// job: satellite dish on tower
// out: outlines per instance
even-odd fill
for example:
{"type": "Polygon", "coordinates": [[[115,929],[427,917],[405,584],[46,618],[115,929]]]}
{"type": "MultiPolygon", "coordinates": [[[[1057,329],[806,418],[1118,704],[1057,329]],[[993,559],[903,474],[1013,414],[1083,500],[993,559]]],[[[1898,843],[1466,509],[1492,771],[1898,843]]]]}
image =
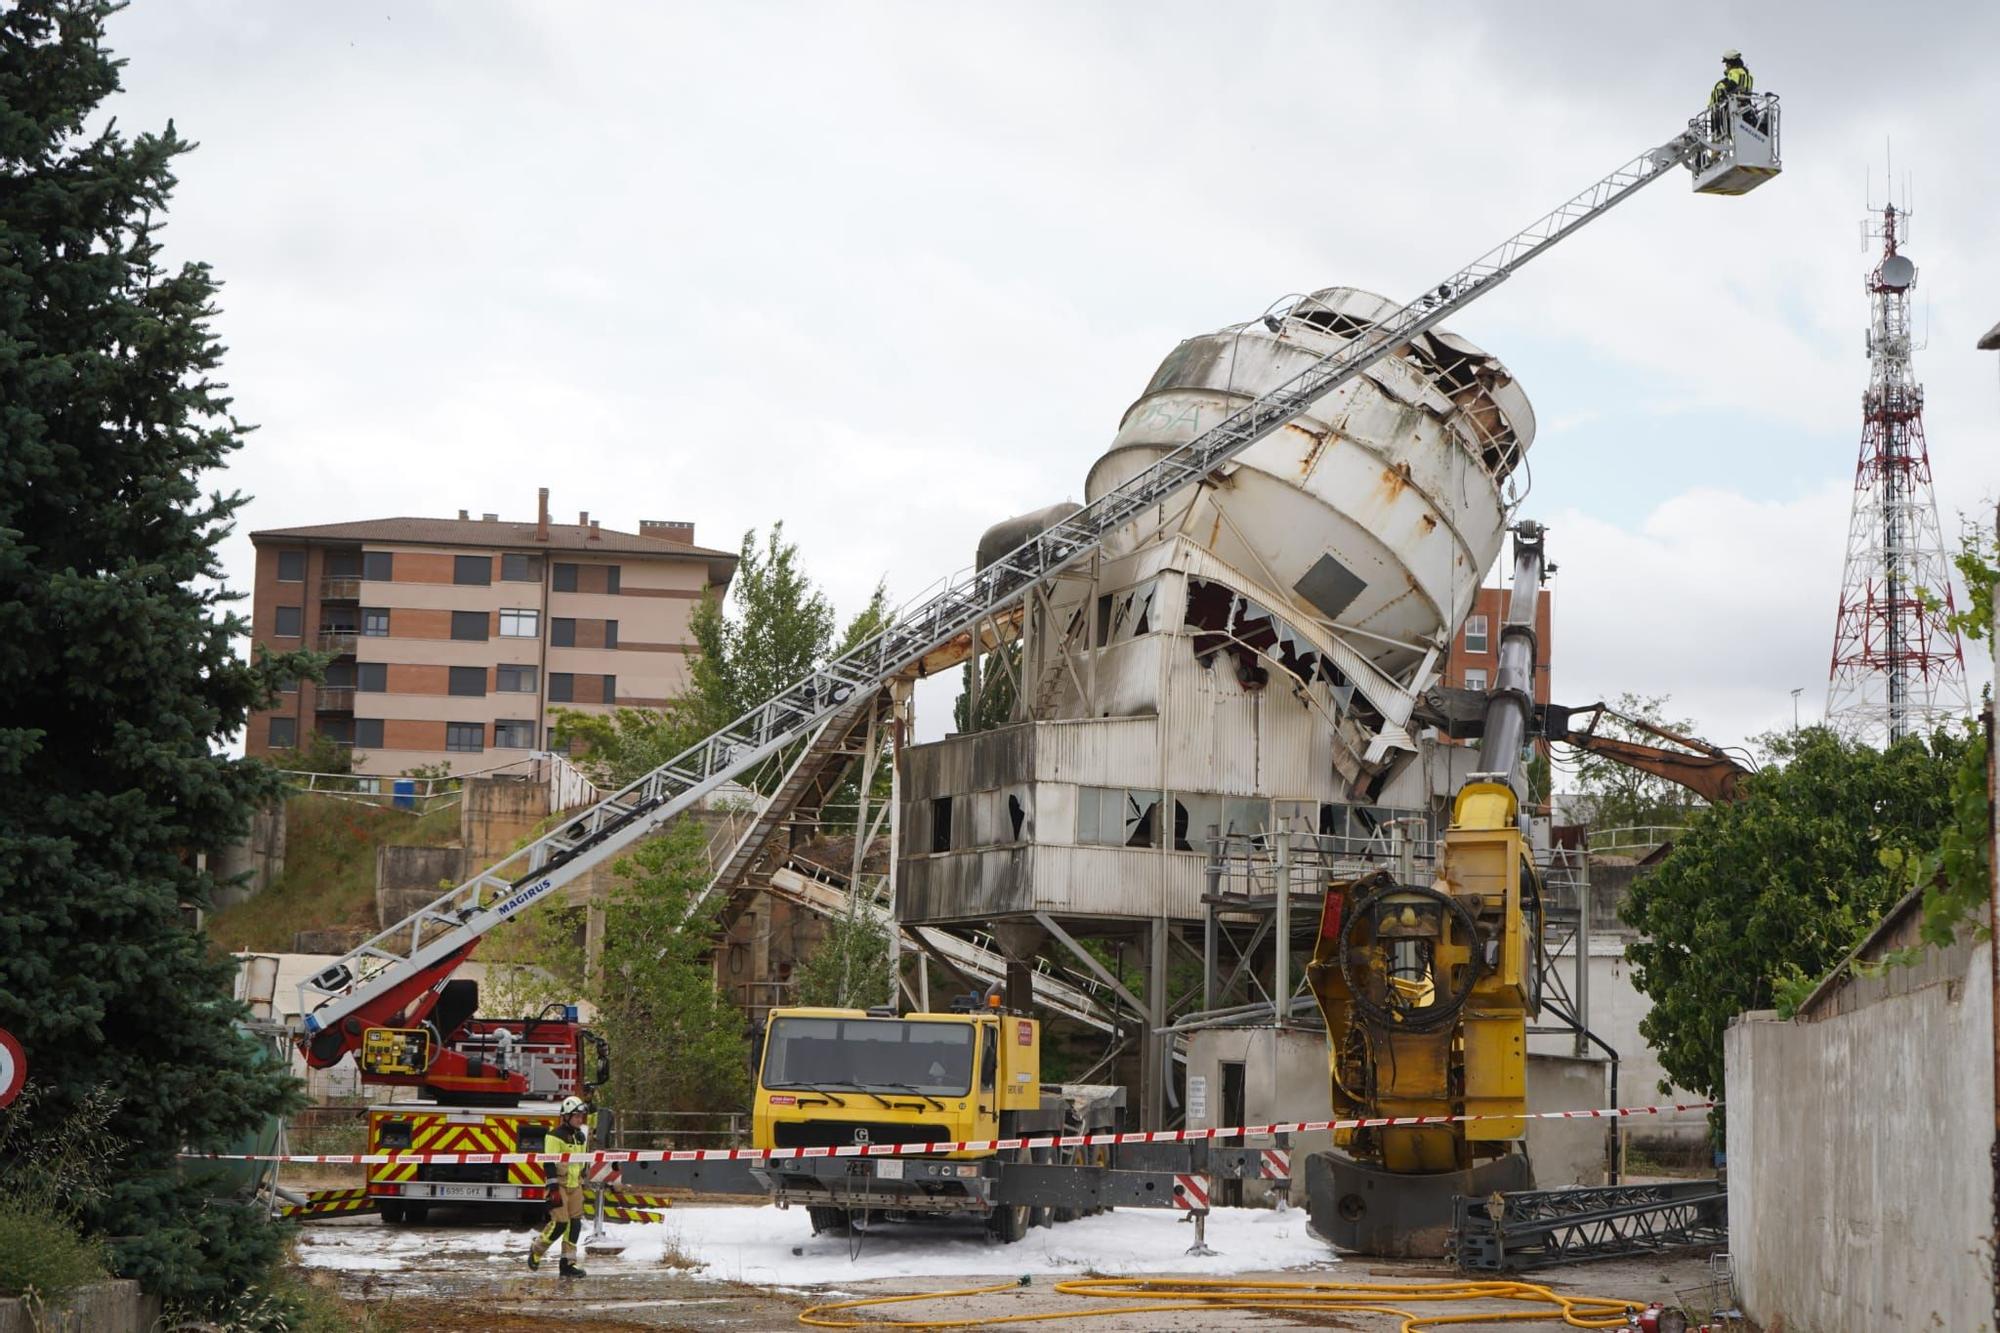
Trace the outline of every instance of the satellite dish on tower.
{"type": "Polygon", "coordinates": [[[1881,265],[1879,279],[1882,285],[1888,288],[1900,290],[1908,288],[1914,281],[1917,272],[1914,263],[1905,255],[1895,254],[1885,259],[1881,265]]]}

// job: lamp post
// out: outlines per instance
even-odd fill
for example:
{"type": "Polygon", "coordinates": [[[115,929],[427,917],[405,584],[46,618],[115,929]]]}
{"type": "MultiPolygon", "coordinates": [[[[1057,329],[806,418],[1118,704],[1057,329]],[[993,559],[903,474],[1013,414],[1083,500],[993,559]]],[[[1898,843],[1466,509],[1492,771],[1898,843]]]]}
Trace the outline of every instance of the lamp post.
{"type": "Polygon", "coordinates": [[[1794,705],[1794,723],[1793,730],[1795,734],[1800,728],[1799,712],[1800,699],[1804,687],[1794,687],[1790,692],[1794,705]]]}
{"type": "MultiPolygon", "coordinates": [[[[1995,1024],[1993,1080],[1995,1109],[1995,1140],[1991,1149],[1995,1222],[2000,1228],[2000,1024],[1995,1024]]],[[[1990,854],[1992,880],[1989,890],[1989,923],[2000,923],[2000,855],[1990,854]]],[[[1990,946],[1991,970],[1990,1014],[2000,1014],[2000,940],[1990,946]]],[[[2000,767],[2000,754],[1996,754],[1995,729],[1989,720],[1988,731],[1988,792],[1993,790],[2000,767]]],[[[1996,1251],[1993,1262],[1993,1290],[1995,1319],[2000,1322],[2000,1251],[1996,1251]]],[[[1979,350],[2000,351],[2000,322],[1976,342],[1979,350]]],[[[1996,663],[2000,663],[2000,623],[1989,627],[1996,663]]],[[[2000,845],[2000,811],[1995,811],[1992,836],[2000,845]]]]}

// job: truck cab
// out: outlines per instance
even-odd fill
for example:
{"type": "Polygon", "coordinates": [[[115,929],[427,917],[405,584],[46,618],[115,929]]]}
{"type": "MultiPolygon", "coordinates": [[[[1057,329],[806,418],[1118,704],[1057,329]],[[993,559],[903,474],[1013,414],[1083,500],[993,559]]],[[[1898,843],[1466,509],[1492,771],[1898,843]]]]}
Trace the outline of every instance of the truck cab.
{"type": "Polygon", "coordinates": [[[1019,1239],[1034,1218],[1030,1207],[999,1202],[994,1188],[1007,1162],[1054,1161],[1053,1150],[979,1148],[906,1156],[881,1153],[878,1146],[976,1141],[1115,1128],[1123,1090],[1093,1090],[1095,1097],[1040,1082],[1040,1025],[1035,1019],[1004,1010],[993,1002],[949,1012],[897,1015],[889,1009],[787,1008],[772,1011],[766,1031],[753,1116],[754,1145],[763,1149],[863,1149],[867,1154],[773,1159],[754,1170],[779,1204],[803,1203],[817,1231],[844,1229],[857,1217],[980,1214],[999,1239],[1019,1239]]]}

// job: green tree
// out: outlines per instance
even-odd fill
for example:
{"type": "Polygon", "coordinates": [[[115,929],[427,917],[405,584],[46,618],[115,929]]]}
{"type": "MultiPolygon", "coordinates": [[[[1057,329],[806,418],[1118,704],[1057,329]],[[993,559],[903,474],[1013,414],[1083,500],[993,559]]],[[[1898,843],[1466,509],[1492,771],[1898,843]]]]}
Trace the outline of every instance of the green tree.
{"type": "Polygon", "coordinates": [[[1967,743],[1943,732],[1928,740],[1907,738],[1879,752],[1817,727],[1764,738],[1774,761],[1743,782],[1738,802],[1698,808],[1659,870],[1638,880],[1621,916],[1647,938],[1628,947],[1635,986],[1654,1002],[1639,1028],[1674,1084],[1714,1096],[1723,1091],[1723,1030],[1741,1012],[1770,1007],[1804,979],[1820,976],[1849,952],[1908,888],[1903,865],[1914,852],[1934,846],[1950,814],[1949,787],[1967,743]]]}
{"type": "MultiPolygon", "coordinates": [[[[1611,759],[1572,749],[1581,820],[1595,829],[1683,825],[1702,803],[1690,791],[1666,779],[1651,775],[1611,759]]],[[[1697,735],[1695,724],[1685,719],[1669,720],[1663,716],[1669,696],[1643,696],[1628,692],[1611,702],[1611,711],[1686,735],[1697,735]]],[[[1616,716],[1606,716],[1598,727],[1599,734],[1650,745],[1660,744],[1658,738],[1616,716]]]]}
{"type": "Polygon", "coordinates": [[[218,285],[203,264],[166,265],[157,236],[187,143],[172,129],[129,136],[110,123],[86,128],[119,84],[119,64],[102,46],[110,4],[97,0],[26,0],[0,8],[0,457],[0,1024],[20,1038],[46,1094],[40,1113],[63,1120],[93,1094],[115,1102],[105,1132],[126,1145],[108,1187],[81,1209],[86,1228],[105,1237],[114,1268],[182,1301],[218,1302],[268,1268],[281,1236],[260,1211],[211,1199],[210,1182],[175,1161],[180,1148],[217,1149],[295,1101],[295,1082],[235,1028],[228,959],[215,960],[185,908],[207,904],[214,883],[190,853],[227,844],[279,787],[269,768],[221,752],[251,710],[275,698],[280,679],[314,673],[304,654],[243,663],[231,647],[248,626],[228,610],[215,551],[243,497],[203,493],[199,481],[242,442],[218,373],[222,350],[210,328],[218,285]]]}
{"type": "Polygon", "coordinates": [[[1011,721],[1016,695],[1014,679],[1021,669],[1020,641],[1015,640],[986,655],[981,662],[982,677],[979,704],[975,714],[969,698],[971,675],[970,663],[964,670],[965,683],[954,700],[953,717],[954,729],[962,733],[987,730],[1006,725],[1011,721]]]}
{"type": "Polygon", "coordinates": [[[793,1003],[806,1006],[863,1007],[893,1003],[895,999],[888,957],[889,939],[886,929],[859,910],[858,903],[845,914],[832,918],[818,947],[798,966],[793,1003]]]}
{"type": "Polygon", "coordinates": [[[587,1000],[596,1012],[591,1024],[611,1045],[613,1076],[604,1096],[611,1107],[650,1111],[702,1111],[737,1107],[747,1099],[748,1046],[742,1014],[717,987],[711,958],[723,903],[697,901],[709,882],[705,829],[698,820],[681,818],[613,864],[615,885],[606,901],[602,952],[593,969],[584,949],[585,908],[560,901],[532,909],[504,928],[484,953],[488,962],[512,965],[488,970],[488,1001],[495,1011],[535,1013],[547,1004],[587,1000]]]}
{"type": "Polygon", "coordinates": [[[711,596],[694,610],[689,626],[698,650],[691,666],[689,690],[660,710],[622,708],[607,716],[560,709],[555,715],[560,736],[583,743],[582,763],[603,783],[622,787],[811,673],[818,665],[853,648],[886,626],[889,616],[886,588],[879,583],[865,606],[836,638],[835,608],[804,572],[797,545],[784,539],[782,522],[775,523],[760,546],[755,529],[745,533],[729,594],[733,615],[711,596]]]}

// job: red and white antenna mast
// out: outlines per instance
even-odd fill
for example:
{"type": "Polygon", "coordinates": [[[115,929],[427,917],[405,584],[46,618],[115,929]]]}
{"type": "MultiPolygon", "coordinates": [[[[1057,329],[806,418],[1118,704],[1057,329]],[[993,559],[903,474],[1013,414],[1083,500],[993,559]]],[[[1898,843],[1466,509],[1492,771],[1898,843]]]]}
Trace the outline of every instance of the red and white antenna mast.
{"type": "Polygon", "coordinates": [[[1917,268],[1898,248],[1898,225],[1908,217],[1889,203],[1868,233],[1883,240],[1882,257],[1866,281],[1872,312],[1867,344],[1871,374],[1863,401],[1864,417],[1826,707],[1827,724],[1844,734],[1880,747],[1907,734],[1923,733],[1971,713],[1960,637],[1946,623],[1955,606],[1936,507],[1922,421],[1923,390],[1912,375],[1909,303],[1917,268]]]}

